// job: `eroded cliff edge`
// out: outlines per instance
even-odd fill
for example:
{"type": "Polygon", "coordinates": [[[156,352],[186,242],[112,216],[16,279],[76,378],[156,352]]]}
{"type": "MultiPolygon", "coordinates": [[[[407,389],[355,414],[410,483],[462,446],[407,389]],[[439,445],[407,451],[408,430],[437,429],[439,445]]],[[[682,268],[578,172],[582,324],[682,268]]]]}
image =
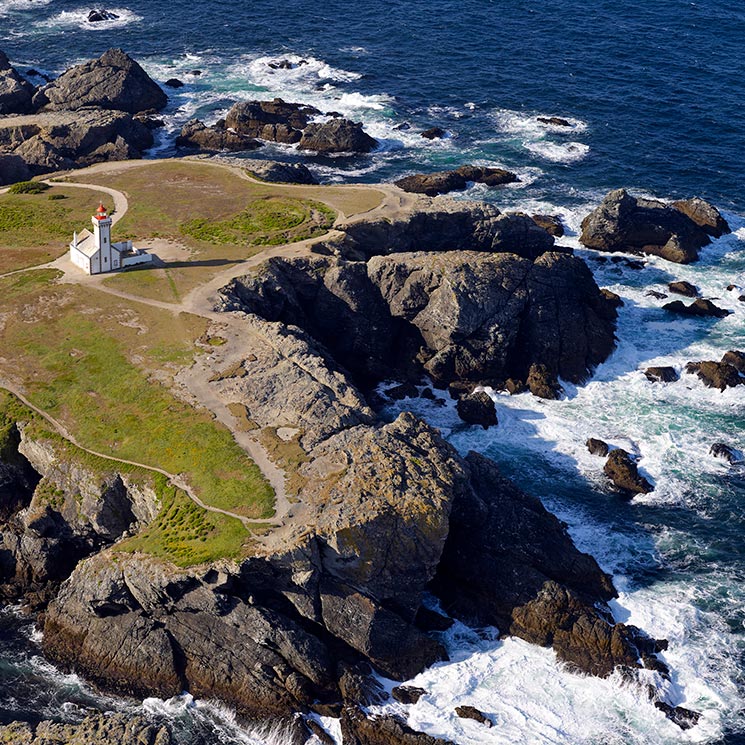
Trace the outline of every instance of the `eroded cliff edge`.
{"type": "Polygon", "coordinates": [[[512,376],[524,377],[535,362],[571,380],[583,380],[612,350],[615,310],[582,261],[553,247],[553,239],[519,216],[503,216],[491,207],[425,207],[397,223],[351,225],[319,254],[298,259],[273,259],[222,290],[217,304],[230,318],[219,368],[198,362],[189,374],[244,420],[246,427],[276,445],[275,458],[286,469],[293,506],[280,525],[255,542],[246,558],[181,569],[148,555],[121,552],[116,540],[153,518],[120,473],[109,474],[107,490],[94,500],[78,499],[79,483],[66,487],[48,459],[34,457],[35,441],[19,422],[6,457],[21,498],[9,499],[4,534],[4,582],[18,593],[44,585],[44,574],[25,575],[23,546],[37,545],[31,555],[45,556],[44,527],[32,519],[41,483],[57,477],[54,495],[43,504],[47,522],[95,528],[66,571],[72,572],[43,616],[45,653],[57,663],[74,668],[106,687],[140,695],[172,696],[186,690],[197,696],[221,698],[252,719],[277,718],[292,722],[298,743],[310,735],[298,712],[339,715],[350,742],[432,742],[392,720],[371,729],[357,707],[373,695],[368,674],[373,669],[404,680],[447,655],[435,632],[448,626],[449,618],[430,609],[433,594],[448,614],[553,647],[560,658],[590,674],[609,675],[618,665],[630,672],[643,666],[666,673],[655,654],[662,646],[638,630],[613,621],[607,602],[617,593],[592,557],[577,551],[563,524],[498,472],[496,464],[473,452],[462,458],[432,427],[406,412],[387,424],[368,405],[364,390],[379,379],[416,380],[427,374],[437,385],[491,383],[512,376]],[[113,529],[96,530],[94,516],[111,493],[119,494],[119,513],[127,512],[113,529]]]}

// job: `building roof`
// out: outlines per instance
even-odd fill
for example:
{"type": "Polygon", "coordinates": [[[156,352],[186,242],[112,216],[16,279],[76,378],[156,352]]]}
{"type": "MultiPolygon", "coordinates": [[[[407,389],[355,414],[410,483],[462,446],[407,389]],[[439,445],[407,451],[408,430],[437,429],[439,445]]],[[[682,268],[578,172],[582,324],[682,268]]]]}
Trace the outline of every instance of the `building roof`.
{"type": "Polygon", "coordinates": [[[75,248],[87,257],[90,258],[98,251],[93,234],[88,230],[86,229],[77,234],[77,244],[75,241],[71,242],[70,246],[75,248]]]}

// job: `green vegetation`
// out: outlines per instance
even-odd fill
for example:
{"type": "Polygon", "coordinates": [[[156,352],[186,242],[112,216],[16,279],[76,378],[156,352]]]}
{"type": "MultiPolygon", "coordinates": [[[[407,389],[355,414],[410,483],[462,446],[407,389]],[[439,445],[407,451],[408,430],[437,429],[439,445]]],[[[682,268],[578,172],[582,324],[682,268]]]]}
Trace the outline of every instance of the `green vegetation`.
{"type": "Polygon", "coordinates": [[[49,189],[49,185],[45,183],[36,181],[24,181],[22,182],[18,182],[14,184],[8,189],[8,193],[13,194],[39,194],[49,189]]]}
{"type": "Polygon", "coordinates": [[[251,535],[240,521],[231,517],[206,511],[195,504],[184,493],[167,482],[164,476],[156,475],[155,484],[161,507],[160,515],[138,535],[124,541],[116,548],[128,552],[143,552],[168,560],[182,568],[211,561],[221,558],[234,558],[244,553],[251,535]]]}
{"type": "MultiPolygon", "coordinates": [[[[44,194],[35,191],[0,194],[0,274],[52,261],[64,253],[74,231],[90,227],[90,218],[100,200],[112,207],[113,201],[105,194],[82,189],[73,189],[55,186],[52,193],[44,194]]],[[[49,189],[48,185],[37,182],[28,182],[35,187],[40,186],[49,189]]],[[[14,186],[23,186],[23,182],[14,186]]]]}

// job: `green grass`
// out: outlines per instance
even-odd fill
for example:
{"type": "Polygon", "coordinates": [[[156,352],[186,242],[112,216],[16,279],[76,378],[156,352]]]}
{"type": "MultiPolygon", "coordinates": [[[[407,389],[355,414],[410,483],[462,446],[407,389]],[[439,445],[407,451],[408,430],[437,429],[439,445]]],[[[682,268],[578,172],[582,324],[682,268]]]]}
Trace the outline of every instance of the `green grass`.
{"type": "Polygon", "coordinates": [[[169,561],[181,568],[225,558],[236,558],[243,553],[251,535],[239,520],[227,516],[206,511],[195,504],[181,491],[168,483],[164,476],[156,475],[155,483],[161,507],[158,517],[146,528],[137,535],[120,543],[116,549],[127,552],[143,552],[169,561]]]}
{"type": "Polygon", "coordinates": [[[39,194],[49,189],[51,187],[47,184],[42,182],[32,181],[24,181],[22,182],[17,182],[8,189],[8,193],[13,194],[39,194]]]}
{"type": "MultiPolygon", "coordinates": [[[[184,474],[203,502],[253,518],[273,515],[274,494],[259,469],[235,441],[227,428],[173,396],[164,385],[147,377],[144,371],[130,362],[115,339],[103,332],[101,325],[73,311],[58,317],[6,330],[5,342],[35,373],[27,379],[28,395],[34,404],[54,417],[72,425],[71,430],[82,445],[107,455],[161,468],[173,474],[184,474]]],[[[179,354],[180,346],[157,348],[154,353],[161,358],[179,354]]]]}

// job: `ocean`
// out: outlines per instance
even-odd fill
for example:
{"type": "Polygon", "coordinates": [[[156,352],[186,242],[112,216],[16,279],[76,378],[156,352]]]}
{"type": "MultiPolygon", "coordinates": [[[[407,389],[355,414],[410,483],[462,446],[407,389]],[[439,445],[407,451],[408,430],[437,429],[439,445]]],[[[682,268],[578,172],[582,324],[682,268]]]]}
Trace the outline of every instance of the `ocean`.
{"type": "MultiPolygon", "coordinates": [[[[601,680],[574,675],[560,668],[551,651],[455,625],[446,638],[452,659],[425,672],[412,681],[432,693],[409,711],[412,727],[465,744],[745,743],[745,467],[729,467],[707,452],[714,441],[745,449],[745,396],[742,389],[710,390],[685,373],[676,384],[651,384],[640,371],[650,365],[673,365],[679,372],[689,360],[718,359],[729,349],[745,349],[745,306],[727,286],[745,287],[745,7],[716,0],[491,1],[391,0],[261,3],[217,1],[111,0],[119,19],[91,26],[85,21],[89,6],[73,0],[0,0],[0,46],[18,67],[53,74],[117,45],[131,54],[160,82],[178,77],[186,86],[167,92],[171,100],[154,157],[171,155],[173,134],[191,117],[215,122],[235,100],[281,96],[360,120],[382,146],[367,157],[306,157],[285,146],[268,146],[254,156],[306,161],[325,182],[389,181],[408,173],[470,164],[503,166],[518,173],[521,182],[496,190],[475,186],[457,198],[487,200],[507,209],[560,214],[569,231],[562,241],[587,259],[599,283],[622,296],[616,351],[585,386],[568,386],[561,402],[494,393],[500,425],[487,431],[462,426],[452,405],[440,409],[420,398],[391,406],[409,408],[439,427],[460,451],[477,450],[495,458],[507,474],[567,522],[575,542],[598,559],[620,589],[615,615],[671,642],[664,656],[674,673],[667,690],[669,702],[703,712],[700,724],[684,733],[619,678],[601,680]],[[700,262],[686,267],[651,258],[642,271],[599,261],[577,243],[579,223],[609,189],[619,187],[665,199],[699,195],[719,206],[734,231],[703,250],[700,262]],[[583,447],[590,435],[635,452],[655,491],[627,502],[606,491],[601,462],[583,447]],[[648,291],[685,278],[733,314],[721,320],[671,320],[648,291]],[[493,715],[497,725],[489,730],[455,716],[453,708],[467,703],[493,715]],[[419,133],[435,125],[447,130],[443,140],[425,141],[419,133]],[[567,118],[571,128],[542,125],[537,116],[567,118]],[[267,63],[289,60],[293,68],[275,70],[267,63]]],[[[224,706],[183,698],[134,702],[99,696],[75,676],[61,674],[39,656],[38,635],[30,622],[8,608],[0,614],[0,721],[27,714],[78,719],[88,707],[144,709],[176,727],[178,743],[274,743],[282,736],[244,732],[224,706]]]]}

